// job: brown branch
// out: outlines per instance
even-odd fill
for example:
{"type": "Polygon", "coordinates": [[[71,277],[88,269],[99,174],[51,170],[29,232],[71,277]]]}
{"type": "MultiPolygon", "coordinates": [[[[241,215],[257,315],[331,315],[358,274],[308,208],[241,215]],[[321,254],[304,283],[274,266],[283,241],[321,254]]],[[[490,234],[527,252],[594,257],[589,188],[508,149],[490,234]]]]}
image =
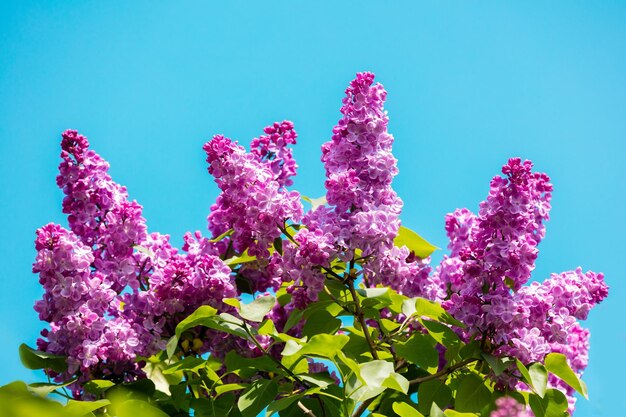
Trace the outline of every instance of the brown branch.
{"type": "Polygon", "coordinates": [[[478,361],[478,359],[467,359],[460,362],[448,368],[446,368],[434,374],[419,378],[414,379],[409,381],[410,385],[414,385],[432,380],[449,374],[474,362],[478,361]]]}
{"type": "Polygon", "coordinates": [[[302,410],[305,415],[312,417],[316,417],[314,413],[309,409],[300,401],[297,402],[298,407],[302,410]]]}
{"type": "Polygon", "coordinates": [[[370,348],[370,351],[374,359],[379,359],[376,349],[376,346],[374,342],[371,338],[364,316],[354,285],[353,279],[348,279],[347,284],[355,304],[355,315],[361,325],[363,331],[367,342],[370,348]]]}

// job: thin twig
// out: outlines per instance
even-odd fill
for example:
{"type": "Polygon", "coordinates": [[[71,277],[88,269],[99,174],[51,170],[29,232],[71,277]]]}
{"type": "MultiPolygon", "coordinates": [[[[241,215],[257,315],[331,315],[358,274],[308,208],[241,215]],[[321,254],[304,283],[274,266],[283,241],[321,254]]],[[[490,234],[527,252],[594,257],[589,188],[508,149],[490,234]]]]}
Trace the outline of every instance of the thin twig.
{"type": "Polygon", "coordinates": [[[363,331],[367,342],[370,348],[370,351],[374,359],[379,359],[374,343],[369,332],[359,300],[355,290],[354,283],[352,279],[348,279],[347,284],[349,288],[350,292],[355,303],[355,315],[359,321],[361,325],[363,331]]]}
{"type": "Polygon", "coordinates": [[[458,369],[462,368],[471,363],[478,361],[478,359],[467,359],[460,362],[450,367],[438,372],[434,374],[419,378],[414,379],[409,381],[410,385],[414,385],[432,380],[449,374],[453,372],[458,369]]]}
{"type": "Polygon", "coordinates": [[[250,337],[252,341],[255,345],[263,354],[271,359],[276,365],[282,369],[291,377],[299,382],[305,386],[310,387],[307,383],[296,376],[293,372],[274,357],[268,353],[256,339],[252,334],[248,328],[247,324],[243,323],[242,327],[250,337]]]}
{"type": "Polygon", "coordinates": [[[366,410],[376,397],[373,397],[361,403],[359,406],[352,415],[352,417],[360,417],[362,413],[366,410]]]}
{"type": "Polygon", "coordinates": [[[316,417],[314,413],[303,404],[302,403],[301,401],[298,401],[297,404],[299,408],[303,411],[305,415],[307,415],[311,417],[316,417]]]}
{"type": "Polygon", "coordinates": [[[354,312],[350,310],[340,302],[340,300],[335,297],[326,286],[324,286],[324,290],[325,292],[329,297],[330,298],[346,312],[352,315],[354,315],[354,312]]]}

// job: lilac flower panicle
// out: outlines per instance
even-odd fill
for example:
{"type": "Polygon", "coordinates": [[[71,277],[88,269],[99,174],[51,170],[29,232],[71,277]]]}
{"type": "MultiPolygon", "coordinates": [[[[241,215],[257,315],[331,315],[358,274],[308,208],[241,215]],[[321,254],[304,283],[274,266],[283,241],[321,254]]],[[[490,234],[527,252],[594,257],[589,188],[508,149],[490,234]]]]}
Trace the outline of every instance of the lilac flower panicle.
{"type": "MultiPolygon", "coordinates": [[[[247,153],[244,148],[219,134],[204,145],[209,165],[208,170],[222,191],[208,216],[209,228],[215,237],[231,229],[235,230],[230,237],[236,252],[243,253],[247,248],[251,255],[269,256],[268,248],[273,241],[282,234],[278,226],[283,226],[286,219],[298,221],[302,218],[302,206],[299,193],[287,191],[282,185],[286,178],[282,173],[275,173],[271,165],[263,162],[259,158],[260,150],[256,153],[247,153]]],[[[262,145],[263,141],[259,141],[260,149],[264,149],[262,145]]],[[[274,142],[268,141],[268,148],[274,142]]],[[[290,154],[285,151],[282,156],[290,154]]]]}
{"type": "Polygon", "coordinates": [[[146,232],[145,220],[142,216],[142,207],[135,202],[128,201],[127,189],[114,182],[108,174],[109,164],[90,148],[88,140],[74,130],[68,130],[63,133],[61,145],[62,149],[57,183],[64,193],[63,212],[67,214],[70,228],[85,244],[93,248],[96,266],[112,284],[114,289],[119,292],[128,284],[136,289],[136,265],[133,258],[133,247],[140,244],[145,240],[146,232]]]}
{"type": "Polygon", "coordinates": [[[375,76],[371,73],[359,73],[346,90],[346,94],[341,111],[343,117],[333,129],[332,140],[322,146],[322,155],[327,177],[326,185],[328,202],[336,207],[338,213],[383,205],[388,206],[391,212],[399,214],[402,203],[390,187],[393,178],[397,173],[396,160],[391,153],[393,138],[387,131],[388,118],[383,106],[387,94],[381,84],[373,84],[375,76]]]}

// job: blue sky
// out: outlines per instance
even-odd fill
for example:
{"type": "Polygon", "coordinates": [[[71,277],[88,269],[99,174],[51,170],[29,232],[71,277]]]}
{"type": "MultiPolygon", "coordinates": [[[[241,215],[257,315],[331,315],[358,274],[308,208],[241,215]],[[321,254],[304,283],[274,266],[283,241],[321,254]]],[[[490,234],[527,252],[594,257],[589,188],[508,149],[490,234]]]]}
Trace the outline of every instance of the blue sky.
{"type": "Polygon", "coordinates": [[[345,87],[357,71],[372,70],[389,91],[387,106],[400,172],[394,184],[405,203],[403,222],[440,246],[445,246],[443,216],[457,207],[475,208],[488,192],[488,182],[510,155],[530,159],[554,180],[553,211],[534,274],[536,280],[577,266],[605,273],[611,289],[610,298],[593,311],[586,324],[592,331],[590,365],[585,376],[590,392],[590,402],[580,400],[577,417],[615,416],[626,413],[626,396],[622,394],[626,332],[621,322],[625,292],[623,258],[625,208],[626,66],[626,3],[622,2],[450,2],[285,2],[117,1],[34,1],[0,2],[0,254],[4,270],[0,278],[0,355],[5,358],[0,375],[0,385],[18,378],[34,381],[37,376],[20,368],[16,347],[23,341],[33,344],[41,327],[31,306],[42,292],[32,272],[34,230],[47,222],[65,223],[61,210],[62,195],[55,185],[61,131],[73,127],[88,136],[93,147],[111,163],[111,173],[142,205],[151,230],[170,233],[178,243],[185,230],[206,230],[206,216],[217,191],[205,167],[201,144],[218,132],[246,143],[272,121],[292,119],[300,136],[295,152],[300,168],[295,187],[311,197],[323,194],[323,174],[319,146],[330,138],[345,87]]]}

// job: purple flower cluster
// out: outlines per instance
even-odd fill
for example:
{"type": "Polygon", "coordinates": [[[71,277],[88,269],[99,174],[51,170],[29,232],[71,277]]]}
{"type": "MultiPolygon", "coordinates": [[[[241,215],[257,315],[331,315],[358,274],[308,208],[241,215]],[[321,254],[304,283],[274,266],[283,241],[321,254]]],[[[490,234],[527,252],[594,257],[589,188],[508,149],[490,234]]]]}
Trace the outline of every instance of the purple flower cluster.
{"type": "Polygon", "coordinates": [[[38,252],[32,271],[39,274],[39,280],[44,289],[43,299],[36,302],[35,309],[42,320],[50,323],[50,329],[44,329],[41,334],[44,338],[38,340],[38,348],[50,353],[68,356],[68,372],[58,378],[62,380],[80,371],[80,381],[117,375],[121,377],[132,378],[138,374],[139,368],[134,359],[142,350],[138,335],[144,330],[118,319],[109,319],[110,311],[117,294],[112,288],[113,283],[100,272],[92,270],[94,255],[91,248],[83,243],[74,233],[55,224],[48,224],[37,231],[36,248],[38,252]]]}
{"type": "Polygon", "coordinates": [[[283,185],[289,182],[289,176],[296,170],[290,152],[284,149],[285,144],[295,142],[295,133],[290,122],[284,122],[276,127],[265,128],[269,136],[255,140],[256,152],[247,153],[243,147],[223,136],[217,135],[204,145],[209,165],[208,170],[222,191],[208,216],[209,229],[216,237],[232,229],[231,241],[235,251],[242,253],[246,250],[252,255],[265,257],[269,255],[268,248],[276,238],[281,236],[280,227],[284,226],[286,219],[300,221],[302,214],[302,207],[299,193],[287,191],[283,185]]]}
{"type": "Polygon", "coordinates": [[[201,305],[208,304],[224,310],[223,298],[237,296],[231,270],[219,257],[219,247],[200,235],[186,235],[183,255],[170,245],[168,236],[156,233],[148,234],[140,205],[129,201],[126,189],[113,181],[108,173],[108,164],[90,148],[87,138],[70,130],[63,133],[60,171],[57,182],[66,195],[63,205],[71,231],[50,223],[38,230],[35,245],[38,254],[32,270],[39,275],[44,291],[43,299],[36,302],[35,308],[42,320],[50,323],[50,328],[42,331],[42,337],[37,343],[42,351],[67,356],[68,371],[61,375],[54,375],[60,382],[77,375],[79,384],[74,384],[75,396],[81,396],[80,383],[93,378],[104,378],[116,380],[131,380],[142,376],[141,364],[136,362],[137,356],[148,357],[164,347],[167,337],[172,335],[177,323],[201,305]]]}
{"type": "MultiPolygon", "coordinates": [[[[493,179],[487,200],[481,203],[478,216],[465,209],[457,210],[446,217],[446,229],[450,242],[448,246],[450,253],[437,267],[433,279],[441,290],[434,299],[442,302],[445,308],[469,327],[463,334],[466,338],[476,337],[489,339],[492,352],[500,356],[514,356],[524,363],[542,362],[547,354],[553,352],[564,353],[573,369],[580,375],[586,366],[588,333],[580,327],[578,320],[584,320],[591,308],[607,296],[608,290],[602,275],[591,272],[583,273],[582,269],[553,275],[543,283],[534,282],[524,287],[535,265],[538,251],[537,246],[545,234],[544,220],[548,220],[552,187],[546,175],[532,172],[532,164],[528,161],[523,162],[519,159],[512,159],[501,169],[506,178],[497,176],[493,179]]],[[[555,378],[551,380],[552,386],[562,389],[573,400],[571,389],[555,378]]],[[[514,387],[518,379],[501,377],[498,382],[514,387]]]]}
{"type": "Polygon", "coordinates": [[[338,213],[359,210],[368,210],[379,206],[388,207],[388,211],[399,215],[402,203],[390,186],[393,178],[397,173],[396,160],[390,152],[394,137],[387,132],[388,117],[383,107],[386,96],[386,92],[380,83],[374,84],[374,73],[359,73],[346,90],[346,95],[340,112],[344,115],[333,129],[332,140],[322,145],[322,156],[327,176],[326,185],[328,202],[336,207],[338,213]]]}
{"type": "Polygon", "coordinates": [[[95,267],[111,282],[112,288],[119,292],[127,285],[137,289],[138,285],[135,274],[135,261],[133,257],[133,246],[143,241],[146,234],[145,220],[142,216],[142,207],[135,202],[129,202],[126,188],[112,181],[108,173],[109,164],[90,148],[87,139],[72,129],[63,133],[61,145],[62,150],[57,183],[66,195],[63,201],[63,212],[67,214],[70,228],[86,245],[93,249],[95,267]]]}
{"type": "Polygon", "coordinates": [[[534,417],[534,414],[524,405],[520,403],[513,398],[508,396],[500,398],[496,400],[497,409],[491,412],[490,417],[534,417]]]}
{"type": "Polygon", "coordinates": [[[288,145],[296,143],[297,133],[295,132],[293,123],[289,121],[283,121],[264,128],[265,135],[253,139],[251,143],[251,153],[255,155],[268,166],[280,186],[289,186],[293,184],[291,177],[296,175],[297,165],[292,155],[292,149],[288,145]]]}
{"type": "Polygon", "coordinates": [[[400,226],[399,217],[403,204],[390,185],[397,172],[396,161],[391,152],[394,137],[387,131],[388,119],[384,106],[386,92],[381,84],[375,83],[373,73],[359,73],[347,88],[341,111],[343,116],[333,130],[332,140],[322,145],[322,161],[325,167],[327,179],[325,183],[329,207],[321,207],[304,217],[302,229],[293,237],[297,244],[287,243],[289,268],[284,268],[284,280],[294,280],[297,284],[293,294],[299,305],[317,299],[316,294],[322,289],[325,277],[318,267],[328,267],[328,260],[335,256],[345,262],[352,262],[356,257],[355,250],[359,249],[363,260],[363,274],[367,277],[369,285],[391,285],[399,291],[409,294],[422,293],[422,278],[427,279],[430,268],[427,263],[412,257],[408,250],[396,248],[393,243],[400,226]]]}
{"type": "MultiPolygon", "coordinates": [[[[108,163],[90,149],[87,139],[71,129],[63,133],[60,171],[57,182],[65,194],[62,211],[68,215],[69,230],[50,223],[37,231],[37,257],[33,267],[44,289],[43,298],[34,305],[41,319],[51,324],[38,341],[40,350],[67,356],[68,372],[55,376],[59,381],[78,376],[79,383],[94,378],[128,381],[143,376],[138,356],[147,357],[162,349],[180,321],[202,305],[210,305],[222,312],[235,312],[222,299],[240,296],[241,291],[260,293],[287,285],[292,298],[288,304],[275,306],[269,316],[281,332],[290,314],[316,300],[328,277],[354,279],[357,275],[365,286],[387,286],[410,297],[420,296],[439,302],[468,328],[458,332],[465,340],[480,338],[491,354],[516,357],[524,363],[540,362],[551,352],[563,353],[574,371],[580,375],[587,365],[589,332],[578,324],[609,293],[602,274],[578,270],[555,274],[542,283],[534,282],[528,285],[549,216],[552,186],[547,175],[533,172],[531,162],[511,158],[491,183],[489,194],[476,214],[461,208],[445,218],[450,252],[432,272],[429,258],[421,259],[407,248],[394,246],[399,231],[402,202],[390,185],[398,170],[391,150],[394,139],[388,131],[388,118],[384,106],[386,92],[371,73],[359,73],[347,88],[338,124],[333,129],[332,140],[322,145],[327,204],[304,214],[299,193],[285,188],[292,185],[297,167],[290,148],[298,138],[292,122],[284,121],[264,128],[264,134],[252,140],[250,152],[226,137],[218,135],[204,145],[210,172],[221,191],[207,219],[212,240],[198,232],[185,234],[181,251],[172,246],[169,235],[148,232],[140,204],[129,200],[126,189],[110,179],[108,163]],[[244,281],[250,285],[248,289],[237,288],[244,281]],[[344,277],[333,271],[339,264],[344,277]]],[[[209,352],[220,358],[233,348],[245,356],[261,355],[259,347],[223,333],[196,329],[193,336],[201,342],[193,346],[193,354],[209,352]]],[[[532,417],[532,413],[510,397],[502,397],[491,417],[532,417]]],[[[498,387],[523,388],[514,370],[496,379],[498,387]]],[[[551,375],[549,383],[567,394],[573,411],[573,390],[551,375]]],[[[274,356],[280,349],[263,336],[258,342],[274,356]]],[[[311,373],[326,371],[321,364],[311,363],[311,373]]],[[[81,396],[80,384],[74,385],[75,395],[81,396]]],[[[301,323],[289,331],[298,334],[301,323]]]]}

